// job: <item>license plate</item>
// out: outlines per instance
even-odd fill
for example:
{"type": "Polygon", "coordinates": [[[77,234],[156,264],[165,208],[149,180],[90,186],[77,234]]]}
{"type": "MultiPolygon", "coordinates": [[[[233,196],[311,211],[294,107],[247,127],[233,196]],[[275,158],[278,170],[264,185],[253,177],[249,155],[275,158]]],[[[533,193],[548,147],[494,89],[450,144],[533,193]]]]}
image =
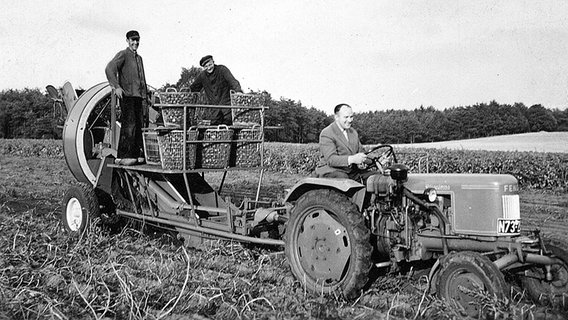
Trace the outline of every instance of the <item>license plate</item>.
{"type": "Polygon", "coordinates": [[[509,234],[515,233],[519,233],[520,231],[520,224],[521,220],[519,219],[498,219],[498,233],[509,234]]]}

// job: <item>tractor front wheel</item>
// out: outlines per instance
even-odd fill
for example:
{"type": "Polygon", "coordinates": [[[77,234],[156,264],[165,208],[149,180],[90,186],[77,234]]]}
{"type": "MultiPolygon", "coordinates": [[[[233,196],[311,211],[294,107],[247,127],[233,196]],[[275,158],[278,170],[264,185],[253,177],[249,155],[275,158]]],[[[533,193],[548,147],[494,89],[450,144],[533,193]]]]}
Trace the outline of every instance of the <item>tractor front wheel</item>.
{"type": "Polygon", "coordinates": [[[560,246],[546,245],[546,249],[551,252],[551,256],[557,259],[559,263],[549,266],[550,278],[547,279],[547,266],[541,265],[533,267],[525,271],[521,278],[522,287],[526,290],[531,299],[536,303],[546,306],[557,307],[568,309],[568,276],[568,252],[564,249],[567,245],[560,246]]]}
{"type": "Polygon", "coordinates": [[[297,202],[291,213],[285,235],[285,253],[294,275],[306,288],[314,292],[328,294],[336,291],[349,299],[356,297],[367,282],[369,271],[371,267],[371,255],[370,232],[363,217],[356,207],[345,195],[333,190],[313,190],[304,194],[297,202]]]}
{"type": "Polygon", "coordinates": [[[72,187],[64,194],[63,207],[61,218],[63,228],[67,231],[78,234],[82,234],[93,219],[99,216],[99,204],[97,196],[91,185],[85,183],[81,183],[72,187]]]}
{"type": "Polygon", "coordinates": [[[441,261],[442,268],[439,273],[437,287],[436,285],[438,296],[464,311],[470,317],[479,317],[484,315],[489,310],[484,310],[484,299],[492,300],[496,299],[500,300],[504,298],[508,287],[503,275],[491,260],[485,256],[475,252],[464,251],[450,254],[441,261]]]}

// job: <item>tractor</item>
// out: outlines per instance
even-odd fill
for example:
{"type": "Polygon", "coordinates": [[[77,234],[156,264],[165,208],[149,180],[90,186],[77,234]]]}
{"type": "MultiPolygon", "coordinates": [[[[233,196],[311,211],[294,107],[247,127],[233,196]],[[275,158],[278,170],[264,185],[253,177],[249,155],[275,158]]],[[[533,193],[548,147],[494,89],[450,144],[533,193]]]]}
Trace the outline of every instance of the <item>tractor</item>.
{"type": "MultiPolygon", "coordinates": [[[[116,217],[125,217],[173,230],[190,246],[197,246],[206,239],[226,239],[283,248],[292,272],[302,286],[316,293],[339,294],[350,300],[360,296],[368,284],[372,268],[396,273],[413,266],[427,266],[429,290],[463,309],[470,315],[477,315],[483,310],[478,292],[497,299],[506,297],[513,282],[520,285],[534,301],[546,304],[562,305],[568,294],[568,252],[566,243],[553,243],[537,231],[522,231],[518,181],[514,176],[502,174],[443,174],[413,173],[403,164],[398,162],[394,147],[380,144],[367,153],[375,173],[365,181],[308,177],[295,184],[280,201],[259,200],[263,172],[264,114],[266,107],[260,103],[251,105],[212,106],[200,99],[168,99],[167,92],[156,92],[151,108],[157,112],[176,107],[181,118],[176,129],[148,122],[147,137],[170,138],[177,134],[178,167],[167,167],[164,162],[167,154],[159,144],[156,163],[128,166],[114,164],[120,126],[116,116],[120,108],[108,83],[100,83],[84,92],[66,107],[68,112],[63,129],[64,154],[69,168],[79,183],[66,191],[61,216],[64,228],[72,234],[82,234],[93,221],[116,221],[116,217]],[[233,112],[245,109],[258,115],[256,125],[235,123],[221,131],[232,130],[232,136],[216,136],[218,140],[206,140],[208,129],[220,133],[220,128],[190,121],[196,110],[212,107],[231,108],[233,112]],[[238,169],[260,172],[256,194],[236,205],[231,198],[222,198],[221,191],[226,175],[238,169]],[[252,146],[253,164],[228,161],[211,166],[208,158],[218,158],[223,146],[233,150],[222,157],[234,157],[234,149],[243,144],[252,146]],[[222,173],[221,185],[213,187],[205,176],[213,172],[222,173]],[[258,134],[251,138],[238,134],[252,129],[258,134]],[[212,146],[218,146],[213,153],[205,151],[212,146]]],[[[145,150],[149,161],[152,150],[145,150]]],[[[182,95],[180,91],[169,95],[182,95]]],[[[145,140],[145,148],[151,148],[145,140]]]]}
{"type": "Polygon", "coordinates": [[[511,281],[521,286],[535,302],[545,305],[565,306],[565,300],[568,295],[568,254],[566,244],[545,239],[539,231],[521,232],[520,204],[518,182],[514,176],[501,174],[447,174],[409,173],[405,165],[398,163],[392,145],[380,145],[368,153],[379,173],[370,177],[364,184],[351,180],[311,178],[303,180],[291,190],[285,200],[293,205],[285,233],[286,255],[294,275],[313,291],[331,292],[337,290],[345,296],[354,298],[359,296],[367,281],[371,267],[390,268],[389,272],[399,272],[410,267],[421,268],[425,265],[429,267],[428,278],[429,289],[441,298],[456,304],[470,316],[478,316],[482,310],[479,291],[490,298],[503,299],[510,293],[511,281]]]}

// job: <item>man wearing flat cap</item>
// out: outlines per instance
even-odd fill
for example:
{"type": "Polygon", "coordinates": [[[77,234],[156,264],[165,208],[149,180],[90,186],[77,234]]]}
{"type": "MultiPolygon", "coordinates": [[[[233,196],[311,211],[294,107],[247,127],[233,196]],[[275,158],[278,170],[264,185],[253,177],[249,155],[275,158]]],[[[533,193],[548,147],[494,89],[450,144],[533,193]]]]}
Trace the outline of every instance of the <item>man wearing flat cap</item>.
{"type": "Polygon", "coordinates": [[[148,98],[149,94],[146,82],[142,58],[137,52],[139,46],[140,38],[138,31],[132,30],[126,33],[126,41],[128,45],[126,49],[119,51],[107,65],[105,70],[106,76],[114,92],[120,100],[121,115],[120,120],[121,126],[119,143],[115,163],[125,165],[131,165],[144,162],[143,152],[142,128],[144,115],[143,104],[143,100],[148,98]]]}
{"type": "MultiPolygon", "coordinates": [[[[204,90],[210,104],[215,105],[230,105],[230,91],[242,92],[239,82],[234,77],[228,68],[223,65],[215,65],[213,58],[210,54],[200,59],[200,65],[204,70],[199,73],[195,80],[190,86],[191,92],[198,92],[204,90]]],[[[209,112],[206,115],[206,119],[211,120],[212,125],[224,124],[228,125],[232,124],[232,120],[231,109],[208,109],[209,112]]]]}

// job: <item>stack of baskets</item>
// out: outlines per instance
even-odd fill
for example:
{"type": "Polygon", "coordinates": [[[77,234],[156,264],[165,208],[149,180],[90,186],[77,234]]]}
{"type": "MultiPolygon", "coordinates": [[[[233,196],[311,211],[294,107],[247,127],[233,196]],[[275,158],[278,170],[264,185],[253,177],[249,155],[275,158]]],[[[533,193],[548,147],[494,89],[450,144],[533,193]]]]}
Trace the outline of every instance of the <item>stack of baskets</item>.
{"type": "Polygon", "coordinates": [[[266,96],[261,94],[247,94],[231,92],[231,106],[238,106],[232,110],[234,129],[224,125],[211,128],[210,126],[200,128],[195,126],[199,119],[196,110],[201,105],[208,104],[203,94],[180,91],[169,89],[165,92],[157,92],[155,101],[161,108],[165,128],[145,131],[143,134],[146,163],[150,165],[161,165],[162,169],[169,170],[188,170],[201,168],[208,169],[224,169],[230,167],[242,167],[249,168],[261,166],[261,159],[263,134],[262,129],[262,111],[266,101],[266,96]],[[187,134],[184,138],[184,128],[187,134]]]}

